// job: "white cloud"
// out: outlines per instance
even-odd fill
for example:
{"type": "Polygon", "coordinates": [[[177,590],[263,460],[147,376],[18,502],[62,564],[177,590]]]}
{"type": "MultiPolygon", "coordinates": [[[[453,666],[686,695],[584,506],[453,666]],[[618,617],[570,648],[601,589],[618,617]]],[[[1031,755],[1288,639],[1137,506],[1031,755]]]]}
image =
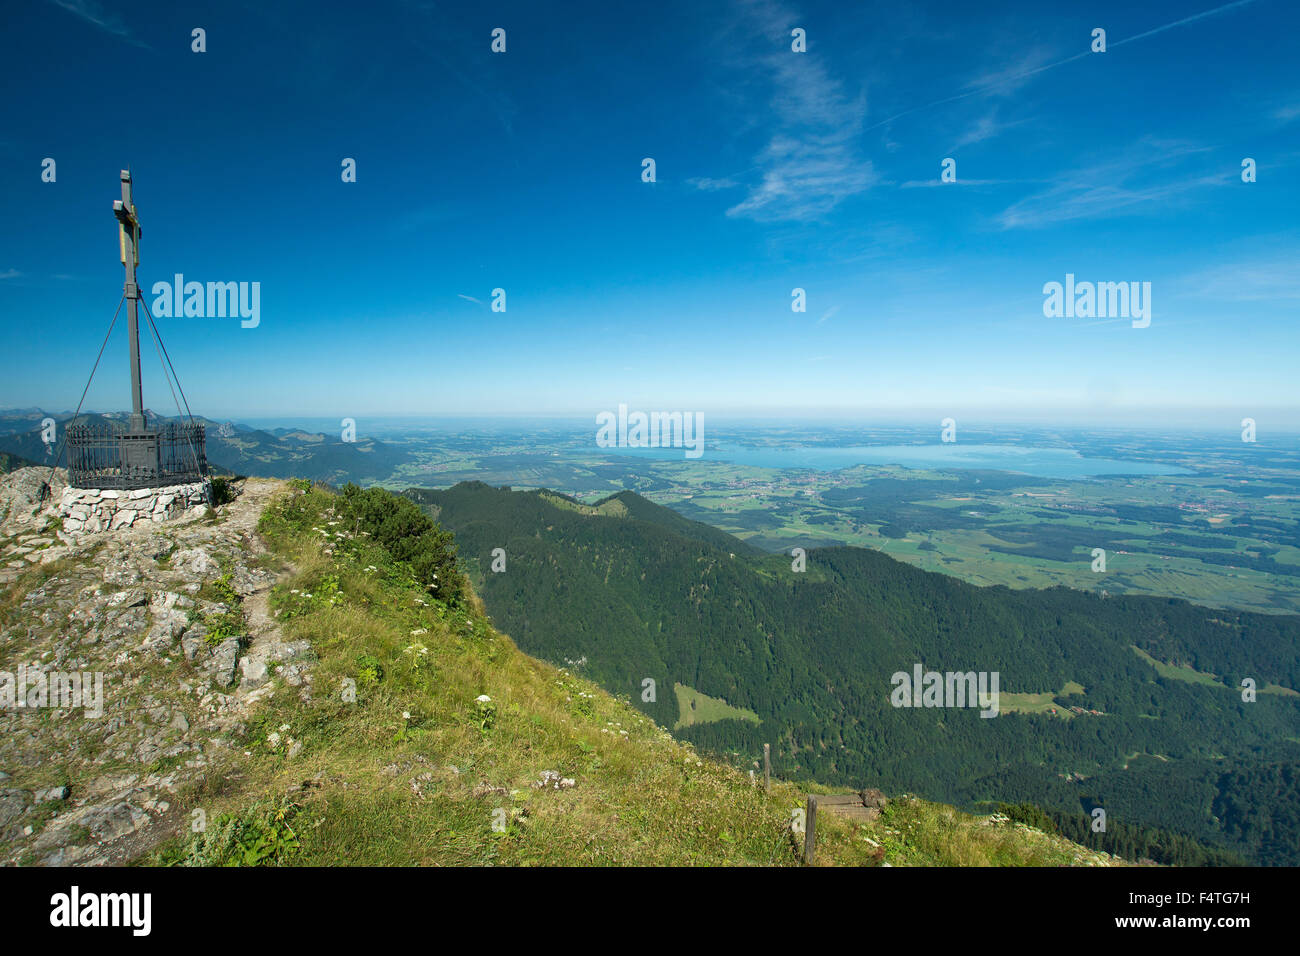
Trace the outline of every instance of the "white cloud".
{"type": "Polygon", "coordinates": [[[1034,228],[1068,221],[1134,213],[1137,206],[1173,200],[1206,186],[1221,186],[1235,181],[1237,169],[1206,173],[1180,171],[1186,160],[1209,149],[1191,144],[1146,140],[1128,154],[1119,158],[1062,174],[1059,181],[1047,189],[1018,201],[1003,211],[998,218],[1002,228],[1034,228]]]}
{"type": "Polygon", "coordinates": [[[997,108],[978,118],[957,140],[948,152],[953,154],[965,146],[977,144],[996,137],[1005,131],[1029,122],[1027,119],[1000,122],[997,108]]]}
{"type": "Polygon", "coordinates": [[[143,42],[135,38],[118,15],[104,11],[94,0],[51,0],[52,3],[100,29],[112,35],[117,36],[137,46],[147,46],[143,42]]]}
{"type": "Polygon", "coordinates": [[[1193,298],[1232,302],[1272,302],[1300,300],[1300,276],[1295,265],[1300,255],[1300,250],[1294,249],[1283,255],[1275,255],[1269,259],[1250,258],[1217,266],[1180,280],[1187,290],[1184,294],[1193,298]]]}
{"type": "Polygon", "coordinates": [[[687,183],[702,191],[715,191],[736,188],[741,184],[730,178],[695,177],[687,180],[687,183]]]}
{"type": "Polygon", "coordinates": [[[771,87],[769,107],[775,128],[755,161],[762,174],[759,182],[750,186],[747,197],[726,211],[729,216],[765,221],[814,219],[826,214],[846,199],[869,189],[878,179],[869,160],[858,153],[857,145],[866,111],[865,95],[849,93],[840,80],[833,78],[816,52],[794,53],[790,47],[790,31],[801,19],[772,0],[750,0],[743,8],[770,48],[747,65],[767,73],[771,87]]]}
{"type": "Polygon", "coordinates": [[[1292,121],[1300,117],[1300,104],[1295,104],[1277,109],[1273,114],[1273,118],[1284,124],[1292,121]]]}

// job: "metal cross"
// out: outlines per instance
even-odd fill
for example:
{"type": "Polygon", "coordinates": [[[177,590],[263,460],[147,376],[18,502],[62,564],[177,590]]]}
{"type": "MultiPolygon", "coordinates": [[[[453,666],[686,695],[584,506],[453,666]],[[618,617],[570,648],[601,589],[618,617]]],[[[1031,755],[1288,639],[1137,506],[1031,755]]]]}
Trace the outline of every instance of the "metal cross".
{"type": "Polygon", "coordinates": [[[125,267],[125,277],[124,295],[129,301],[128,322],[133,410],[130,428],[132,432],[142,432],[145,427],[140,366],[138,323],[139,288],[136,279],[136,270],[139,260],[139,241],[142,231],[132,197],[132,178],[129,170],[121,170],[122,200],[113,202],[114,214],[119,222],[119,236],[121,260],[125,267]]]}

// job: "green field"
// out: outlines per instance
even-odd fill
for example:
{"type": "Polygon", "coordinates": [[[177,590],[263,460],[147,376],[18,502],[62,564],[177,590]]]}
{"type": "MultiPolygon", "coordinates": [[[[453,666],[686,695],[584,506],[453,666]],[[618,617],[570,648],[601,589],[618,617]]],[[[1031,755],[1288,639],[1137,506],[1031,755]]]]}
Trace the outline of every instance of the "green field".
{"type": "Polygon", "coordinates": [[[1185,665],[1173,665],[1161,662],[1157,660],[1141,649],[1133,647],[1134,652],[1153,666],[1162,677],[1221,687],[1225,686],[1213,675],[1204,673],[1185,665]]]}
{"type": "Polygon", "coordinates": [[[745,721],[758,725],[761,721],[757,714],[750,710],[731,706],[721,699],[708,696],[680,683],[674,682],[674,690],[678,703],[680,716],[673,729],[679,729],[694,725],[732,719],[745,721]]]}
{"type": "Polygon", "coordinates": [[[1014,693],[1002,691],[999,695],[1000,709],[1004,712],[1014,712],[1052,715],[1065,719],[1070,719],[1076,716],[1061,700],[1077,694],[1085,694],[1084,686],[1074,681],[1067,681],[1059,693],[1044,692],[1040,693],[1014,693]]]}

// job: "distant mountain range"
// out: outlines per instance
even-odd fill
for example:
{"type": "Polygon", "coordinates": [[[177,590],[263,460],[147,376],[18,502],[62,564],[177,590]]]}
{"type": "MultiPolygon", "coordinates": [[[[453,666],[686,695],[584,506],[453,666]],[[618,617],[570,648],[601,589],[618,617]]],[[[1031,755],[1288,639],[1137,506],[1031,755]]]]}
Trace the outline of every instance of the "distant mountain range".
{"type": "MultiPolygon", "coordinates": [[[[267,431],[229,422],[219,422],[199,417],[194,420],[206,426],[207,460],[217,473],[252,475],[279,478],[298,477],[335,484],[351,481],[362,483],[376,482],[388,478],[396,467],[410,460],[410,453],[374,439],[345,442],[337,435],[317,434],[295,429],[279,428],[267,431]]],[[[0,410],[0,451],[37,464],[54,464],[66,429],[72,418],[72,412],[53,413],[37,408],[0,410]],[[57,441],[51,446],[42,439],[42,422],[48,418],[55,420],[57,441]]],[[[82,413],[78,423],[94,425],[126,424],[128,413],[82,413]]],[[[157,421],[175,421],[180,419],[150,414],[157,421]]],[[[60,461],[66,467],[66,454],[60,461]]]]}
{"type": "Polygon", "coordinates": [[[781,775],[901,791],[965,805],[994,800],[1029,801],[1083,822],[1100,806],[1114,822],[1160,828],[1267,863],[1300,863],[1300,643],[1300,616],[1264,615],[1204,608],[1179,600],[1128,596],[1107,598],[1066,588],[1039,590],[975,587],[939,573],[923,571],[871,550],[841,547],[807,551],[805,571],[794,571],[792,556],[763,554],[731,536],[624,491],[591,506],[549,491],[516,492],[473,482],[447,489],[406,492],[455,534],[462,558],[494,620],[529,654],[578,668],[682,736],[749,767],[766,741],[781,775]],[[925,671],[1000,674],[1000,715],[987,720],[973,707],[897,707],[891,701],[894,674],[912,675],[917,664],[925,671]],[[1240,682],[1248,677],[1261,692],[1253,703],[1244,701],[1240,682]]]}

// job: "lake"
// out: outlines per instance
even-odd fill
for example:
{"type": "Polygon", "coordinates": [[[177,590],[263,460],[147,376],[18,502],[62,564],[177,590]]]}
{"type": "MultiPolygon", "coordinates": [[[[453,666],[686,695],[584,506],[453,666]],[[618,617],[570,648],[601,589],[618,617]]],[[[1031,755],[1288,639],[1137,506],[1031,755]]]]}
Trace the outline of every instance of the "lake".
{"type": "MultiPolygon", "coordinates": [[[[1050,478],[1079,478],[1103,475],[1187,475],[1191,471],[1166,464],[1084,457],[1071,449],[1064,448],[958,443],[902,445],[754,447],[729,444],[707,445],[704,456],[694,461],[721,462],[767,468],[830,471],[858,465],[897,465],[918,469],[997,470],[1050,478]]],[[[607,453],[664,460],[686,460],[682,449],[620,449],[609,449],[607,453]]]]}

